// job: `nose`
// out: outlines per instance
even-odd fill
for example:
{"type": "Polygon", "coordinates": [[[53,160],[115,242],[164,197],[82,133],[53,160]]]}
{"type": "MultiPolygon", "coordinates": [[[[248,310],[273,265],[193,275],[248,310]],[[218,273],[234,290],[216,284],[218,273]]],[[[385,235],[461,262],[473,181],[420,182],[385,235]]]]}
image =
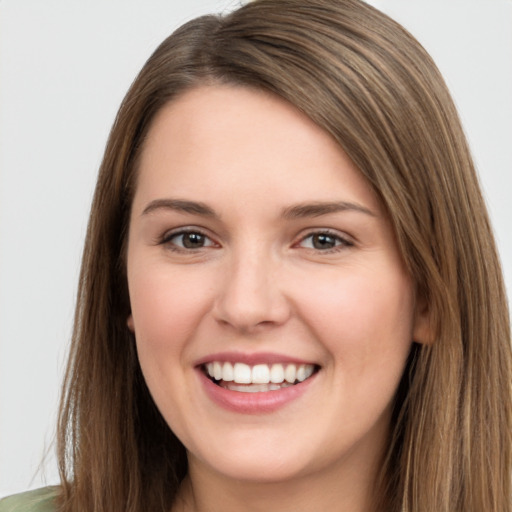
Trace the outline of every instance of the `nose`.
{"type": "Polygon", "coordinates": [[[217,321],[246,334],[260,331],[271,326],[278,326],[284,324],[291,315],[291,304],[282,289],[282,266],[268,255],[261,252],[248,254],[248,250],[242,254],[234,255],[224,269],[214,307],[214,314],[217,321]]]}

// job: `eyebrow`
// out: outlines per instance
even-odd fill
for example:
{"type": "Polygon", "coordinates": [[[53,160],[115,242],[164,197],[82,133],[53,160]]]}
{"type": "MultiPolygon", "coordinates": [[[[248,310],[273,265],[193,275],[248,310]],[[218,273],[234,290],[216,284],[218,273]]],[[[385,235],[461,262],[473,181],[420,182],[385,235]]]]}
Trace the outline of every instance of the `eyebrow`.
{"type": "MultiPolygon", "coordinates": [[[[348,211],[353,211],[376,217],[377,215],[369,209],[357,203],[342,201],[337,202],[321,202],[303,203],[291,206],[283,209],[281,215],[284,219],[295,219],[313,217],[317,217],[329,214],[348,211]]],[[[166,198],[153,200],[143,210],[142,215],[148,214],[160,209],[169,210],[185,213],[213,218],[219,218],[216,212],[205,203],[187,200],[166,198]]]]}
{"type": "Polygon", "coordinates": [[[339,202],[322,202],[304,203],[285,208],[282,213],[282,216],[287,219],[292,219],[312,217],[317,217],[329,214],[348,211],[353,211],[365,214],[374,217],[378,216],[372,211],[364,206],[357,203],[342,201],[339,202]]]}
{"type": "Polygon", "coordinates": [[[201,202],[177,199],[156,199],[148,204],[143,211],[141,215],[145,215],[160,209],[176,211],[191,214],[204,216],[208,217],[217,218],[218,216],[212,208],[201,202]]]}

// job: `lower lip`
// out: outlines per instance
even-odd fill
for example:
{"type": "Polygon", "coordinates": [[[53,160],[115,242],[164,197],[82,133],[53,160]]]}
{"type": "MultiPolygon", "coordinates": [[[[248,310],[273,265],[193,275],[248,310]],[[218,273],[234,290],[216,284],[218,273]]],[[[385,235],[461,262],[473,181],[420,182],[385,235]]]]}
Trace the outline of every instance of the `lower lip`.
{"type": "Polygon", "coordinates": [[[317,374],[314,374],[303,382],[276,390],[264,392],[243,392],[230,390],[222,387],[214,383],[205,375],[201,369],[197,369],[200,376],[201,382],[207,394],[212,401],[226,410],[243,414],[255,414],[270,413],[275,411],[298,399],[307,391],[311,384],[315,379],[317,374]]]}

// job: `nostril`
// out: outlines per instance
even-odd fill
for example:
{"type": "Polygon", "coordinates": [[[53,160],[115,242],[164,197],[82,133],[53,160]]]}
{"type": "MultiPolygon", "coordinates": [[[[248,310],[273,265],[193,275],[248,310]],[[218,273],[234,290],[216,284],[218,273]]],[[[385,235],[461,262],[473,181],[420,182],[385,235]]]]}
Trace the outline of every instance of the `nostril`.
{"type": "MultiPolygon", "coordinates": [[[[290,316],[290,306],[285,296],[279,288],[277,279],[271,277],[273,273],[249,268],[245,265],[241,268],[235,268],[225,279],[224,286],[217,297],[213,309],[213,315],[222,326],[229,326],[243,333],[248,333],[277,325],[282,325],[290,316]]],[[[260,259],[265,259],[266,255],[262,255],[260,259]]],[[[254,254],[250,257],[254,260],[254,254]]],[[[261,262],[257,265],[262,266],[261,262]]]]}

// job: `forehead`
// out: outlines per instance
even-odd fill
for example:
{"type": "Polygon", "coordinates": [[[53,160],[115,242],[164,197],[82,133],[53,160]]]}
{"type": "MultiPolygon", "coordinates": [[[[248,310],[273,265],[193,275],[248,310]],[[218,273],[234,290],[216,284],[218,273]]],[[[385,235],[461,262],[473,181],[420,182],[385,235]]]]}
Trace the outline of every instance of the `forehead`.
{"type": "Polygon", "coordinates": [[[268,199],[269,190],[281,191],[287,196],[286,200],[293,202],[307,201],[317,194],[319,200],[340,200],[340,193],[357,196],[374,208],[379,208],[375,194],[363,176],[339,145],[329,134],[291,104],[270,93],[245,87],[226,85],[199,86],[186,92],[162,108],[155,118],[148,133],[140,159],[137,195],[149,199],[156,195],[169,194],[176,196],[199,196],[201,200],[215,200],[215,193],[224,200],[234,201],[233,193],[238,197],[268,199]]]}

